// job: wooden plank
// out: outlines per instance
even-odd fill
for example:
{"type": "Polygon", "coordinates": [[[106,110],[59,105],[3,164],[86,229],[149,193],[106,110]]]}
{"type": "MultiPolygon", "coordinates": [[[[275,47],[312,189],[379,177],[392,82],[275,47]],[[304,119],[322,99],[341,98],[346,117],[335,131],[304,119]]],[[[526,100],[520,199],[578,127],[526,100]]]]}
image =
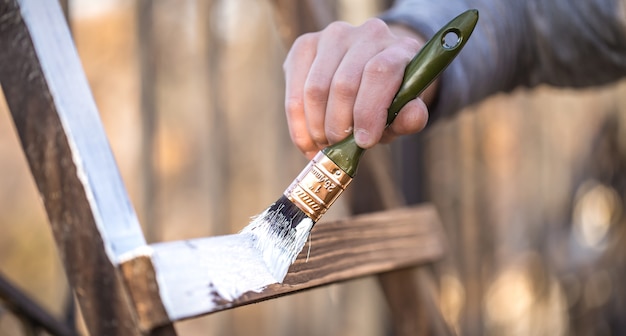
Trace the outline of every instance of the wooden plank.
{"type": "MultiPolygon", "coordinates": [[[[272,280],[263,283],[263,270],[257,265],[231,258],[229,254],[246,252],[223,243],[224,239],[237,244],[237,235],[223,236],[156,244],[151,245],[149,250],[141,249],[120,265],[122,269],[150,255],[154,265],[156,283],[149,286],[158,287],[161,298],[171,321],[183,319],[249,304],[303,290],[387,271],[414,266],[439,258],[443,252],[440,225],[436,210],[431,206],[420,206],[364,215],[337,221],[318,223],[311,232],[310,255],[307,245],[301,252],[281,285],[272,280]],[[241,295],[226,299],[218,293],[225,289],[219,287],[233,284],[219,284],[218,281],[226,278],[246,282],[251,286],[248,290],[240,288],[241,295]],[[220,279],[213,281],[210,276],[218,274],[220,279]],[[257,282],[253,284],[248,277],[257,282]]],[[[137,303],[152,300],[153,294],[140,297],[142,293],[133,293],[137,303]]],[[[158,325],[161,319],[143,322],[147,325],[158,325]]]]}
{"type": "MultiPolygon", "coordinates": [[[[60,176],[64,179],[74,179],[80,187],[88,209],[92,212],[99,233],[104,237],[107,256],[114,261],[121,254],[145,244],[134,210],[131,205],[111,151],[93,98],[62,13],[56,1],[22,0],[19,5],[13,0],[3,0],[2,35],[3,45],[11,47],[2,49],[2,86],[19,134],[32,169],[47,169],[58,164],[76,167],[73,176],[60,176]],[[68,152],[61,149],[64,141],[68,152]],[[42,157],[34,157],[37,152],[42,157]]],[[[62,194],[43,195],[46,202],[65,196],[73,197],[70,192],[62,194]]],[[[44,187],[43,182],[51,182],[49,178],[41,183],[40,188],[44,187]]],[[[53,190],[61,193],[67,190],[53,190]]],[[[35,179],[40,178],[33,172],[35,179]]]]}
{"type": "Polygon", "coordinates": [[[63,14],[56,1],[36,0],[0,0],[0,65],[0,81],[34,179],[40,192],[69,281],[77,296],[87,327],[92,335],[137,335],[141,333],[136,324],[135,314],[115,266],[119,255],[146,244],[119,174],[63,14]]]}

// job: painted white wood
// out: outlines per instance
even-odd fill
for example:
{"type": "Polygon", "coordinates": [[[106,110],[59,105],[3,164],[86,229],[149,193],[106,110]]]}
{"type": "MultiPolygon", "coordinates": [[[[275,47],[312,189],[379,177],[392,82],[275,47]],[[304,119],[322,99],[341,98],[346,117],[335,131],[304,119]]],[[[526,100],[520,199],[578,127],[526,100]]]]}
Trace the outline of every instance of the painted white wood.
{"type": "Polygon", "coordinates": [[[152,251],[150,251],[163,304],[171,320],[177,320],[194,316],[203,313],[229,308],[231,302],[237,299],[246,292],[259,292],[269,285],[277,282],[272,275],[263,260],[261,252],[255,247],[253,234],[238,234],[156,244],[151,245],[152,251]]]}
{"type": "Polygon", "coordinates": [[[440,257],[443,252],[442,234],[436,210],[431,205],[364,215],[340,221],[318,223],[311,232],[312,240],[310,255],[306,244],[281,285],[274,279],[264,262],[261,251],[257,249],[254,236],[247,233],[154,244],[129,254],[126,259],[130,260],[139,255],[150,255],[154,267],[161,299],[171,321],[193,317],[259,301],[296,291],[405,267],[415,266],[440,257]]]}
{"type": "Polygon", "coordinates": [[[61,9],[57,1],[43,0],[20,0],[22,16],[31,31],[31,38],[47,81],[47,85],[56,103],[58,114],[72,151],[74,164],[90,204],[92,212],[104,243],[107,254],[112,263],[117,263],[117,257],[126,252],[146,244],[143,234],[134,210],[130,202],[112,153],[84,72],[61,9]]]}

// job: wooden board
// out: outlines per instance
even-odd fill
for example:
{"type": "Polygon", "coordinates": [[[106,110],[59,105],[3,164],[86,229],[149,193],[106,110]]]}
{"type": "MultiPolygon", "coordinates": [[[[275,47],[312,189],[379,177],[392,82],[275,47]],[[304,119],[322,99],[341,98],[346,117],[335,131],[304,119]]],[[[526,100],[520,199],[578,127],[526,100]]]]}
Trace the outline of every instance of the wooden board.
{"type": "Polygon", "coordinates": [[[43,201],[69,281],[77,297],[88,329],[92,335],[129,335],[142,334],[136,325],[135,316],[116,268],[118,255],[146,244],[140,226],[121,179],[65,19],[57,1],[37,0],[0,0],[0,82],[27,160],[43,201]]]}
{"type": "MultiPolygon", "coordinates": [[[[420,265],[439,258],[444,250],[441,228],[436,211],[431,205],[412,207],[359,216],[338,221],[318,223],[312,231],[310,253],[307,245],[299,255],[282,284],[270,284],[259,292],[250,291],[232,300],[220,299],[211,289],[214,285],[208,279],[210,272],[215,272],[215,268],[225,266],[204,263],[209,246],[214,240],[207,238],[150,245],[151,251],[139,252],[137,256],[121,264],[121,269],[134,268],[137,263],[146,263],[146,255],[152,256],[155,275],[147,277],[156,279],[156,283],[145,284],[131,294],[135,302],[147,303],[151,300],[162,300],[170,320],[174,321],[232,308],[320,286],[396,269],[420,265]],[[157,288],[160,295],[155,295],[157,288]]],[[[166,319],[162,316],[148,316],[142,316],[144,326],[157,325],[166,319]]],[[[131,277],[127,277],[126,282],[136,281],[131,277]]]]}

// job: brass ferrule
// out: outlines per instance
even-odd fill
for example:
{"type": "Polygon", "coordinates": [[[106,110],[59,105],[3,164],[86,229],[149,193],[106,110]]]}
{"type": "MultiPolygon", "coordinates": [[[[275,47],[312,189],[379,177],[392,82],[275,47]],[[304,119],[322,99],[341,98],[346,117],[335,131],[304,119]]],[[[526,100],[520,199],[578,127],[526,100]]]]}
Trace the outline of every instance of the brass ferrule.
{"type": "Polygon", "coordinates": [[[320,151],[310,162],[286,190],[284,194],[301,210],[305,213],[316,223],[336,200],[353,179],[347,174],[325,155],[320,151]]]}

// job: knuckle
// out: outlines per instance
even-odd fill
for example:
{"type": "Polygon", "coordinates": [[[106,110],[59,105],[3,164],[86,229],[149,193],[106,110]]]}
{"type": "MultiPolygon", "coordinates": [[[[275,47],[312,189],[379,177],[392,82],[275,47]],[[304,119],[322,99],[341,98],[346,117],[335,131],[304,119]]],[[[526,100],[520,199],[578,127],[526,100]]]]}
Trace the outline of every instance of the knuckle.
{"type": "Polygon", "coordinates": [[[310,135],[314,142],[318,144],[325,145],[329,142],[328,141],[324,132],[316,131],[317,130],[312,130],[310,134],[310,135]]]}
{"type": "Polygon", "coordinates": [[[285,100],[285,110],[288,115],[296,115],[301,112],[304,111],[304,103],[301,98],[297,97],[287,97],[285,100]]]}
{"type": "Polygon", "coordinates": [[[356,96],[358,91],[358,82],[350,78],[342,76],[341,77],[337,76],[332,83],[332,90],[334,94],[340,98],[352,98],[356,96]]]}
{"type": "Polygon", "coordinates": [[[310,52],[316,49],[316,47],[319,37],[319,33],[307,33],[300,36],[294,41],[290,50],[282,65],[284,71],[286,71],[289,66],[299,55],[310,52]]]}
{"type": "Polygon", "coordinates": [[[304,89],[304,94],[306,99],[313,101],[321,102],[325,102],[328,100],[329,88],[328,86],[322,84],[318,81],[312,80],[307,80],[304,89]]]}
{"type": "Polygon", "coordinates": [[[304,49],[308,49],[316,45],[317,41],[319,37],[319,33],[315,32],[311,33],[306,33],[299,36],[294,42],[292,46],[292,49],[298,49],[302,48],[304,49]]]}
{"type": "Polygon", "coordinates": [[[371,59],[366,65],[364,69],[364,75],[369,77],[378,78],[386,76],[395,73],[398,67],[398,62],[386,56],[379,55],[379,56],[371,59]]]}
{"type": "Polygon", "coordinates": [[[354,27],[348,23],[343,21],[334,21],[326,26],[326,28],[322,31],[324,35],[325,34],[332,35],[330,36],[342,35],[354,27]]]}
{"type": "Polygon", "coordinates": [[[390,33],[389,29],[386,23],[382,20],[378,18],[370,18],[363,23],[360,28],[361,28],[373,36],[379,36],[384,35],[390,33]]]}
{"type": "Polygon", "coordinates": [[[414,53],[415,53],[420,49],[421,45],[419,41],[414,38],[409,37],[405,36],[403,36],[398,39],[398,44],[399,44],[404,48],[414,53]]]}

